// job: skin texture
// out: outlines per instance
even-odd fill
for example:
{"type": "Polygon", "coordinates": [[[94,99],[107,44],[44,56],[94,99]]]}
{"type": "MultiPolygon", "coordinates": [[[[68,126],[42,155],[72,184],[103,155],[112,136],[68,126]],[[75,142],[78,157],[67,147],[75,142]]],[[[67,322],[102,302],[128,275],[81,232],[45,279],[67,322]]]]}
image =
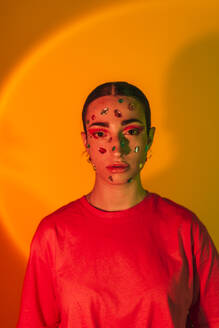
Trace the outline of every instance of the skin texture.
{"type": "Polygon", "coordinates": [[[89,104],[86,116],[87,138],[85,132],[81,132],[82,141],[91,159],[91,162],[96,166],[94,186],[92,190],[86,197],[89,202],[94,206],[105,211],[117,211],[129,208],[137,204],[147,195],[147,191],[142,187],[140,173],[145,163],[147,152],[151,146],[153,141],[155,131],[155,127],[150,128],[149,137],[147,136],[145,116],[144,112],[143,105],[135,99],[130,97],[109,95],[100,97],[89,104]],[[121,173],[112,173],[106,167],[116,162],[126,162],[129,166],[128,171],[121,173]],[[134,118],[139,120],[143,123],[133,122],[125,125],[121,124],[123,120],[133,119],[134,118]],[[107,122],[109,126],[89,126],[96,122],[107,122]],[[146,145],[148,145],[148,149],[146,151],[146,145]]]}

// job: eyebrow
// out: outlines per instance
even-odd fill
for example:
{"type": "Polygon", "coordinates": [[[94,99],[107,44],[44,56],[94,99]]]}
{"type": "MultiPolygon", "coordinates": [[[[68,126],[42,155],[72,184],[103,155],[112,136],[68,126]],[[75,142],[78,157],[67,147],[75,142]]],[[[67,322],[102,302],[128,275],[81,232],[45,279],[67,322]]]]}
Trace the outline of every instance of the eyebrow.
{"type": "MultiPolygon", "coordinates": [[[[143,122],[138,119],[134,118],[131,119],[125,120],[124,119],[121,123],[121,125],[126,125],[130,123],[137,122],[143,124],[143,122]]],[[[107,122],[96,122],[92,123],[89,127],[90,129],[90,127],[95,125],[100,126],[109,127],[109,123],[107,122]]]]}

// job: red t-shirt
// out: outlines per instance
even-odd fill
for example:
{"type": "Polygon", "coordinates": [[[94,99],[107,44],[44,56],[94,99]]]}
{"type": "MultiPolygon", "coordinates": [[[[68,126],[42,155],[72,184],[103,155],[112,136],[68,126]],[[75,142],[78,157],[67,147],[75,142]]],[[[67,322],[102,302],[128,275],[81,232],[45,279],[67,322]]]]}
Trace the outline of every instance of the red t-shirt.
{"type": "Polygon", "coordinates": [[[111,212],[98,209],[90,204],[84,196],[58,209],[41,220],[31,242],[29,259],[24,280],[19,318],[17,328],[130,328],[183,328],[192,326],[191,321],[195,327],[219,328],[219,255],[206,228],[193,212],[174,202],[155,193],[150,192],[141,202],[129,209],[111,212]]]}

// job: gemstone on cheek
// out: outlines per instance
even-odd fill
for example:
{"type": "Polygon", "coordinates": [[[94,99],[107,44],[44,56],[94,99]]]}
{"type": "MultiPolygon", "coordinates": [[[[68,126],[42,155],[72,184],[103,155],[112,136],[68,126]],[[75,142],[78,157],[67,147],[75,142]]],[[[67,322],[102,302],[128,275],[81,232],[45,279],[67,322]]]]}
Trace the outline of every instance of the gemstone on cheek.
{"type": "Polygon", "coordinates": [[[139,166],[140,170],[143,166],[143,163],[140,163],[139,166]]]}
{"type": "Polygon", "coordinates": [[[132,181],[132,177],[130,177],[127,181],[127,183],[130,183],[132,181]]]}
{"type": "Polygon", "coordinates": [[[102,147],[99,147],[98,150],[101,154],[102,152],[102,154],[106,152],[106,149],[102,147]]]}
{"type": "Polygon", "coordinates": [[[124,101],[121,97],[119,100],[118,98],[118,102],[121,103],[124,101]]]}
{"type": "Polygon", "coordinates": [[[87,148],[90,148],[90,144],[87,144],[87,148]]]}
{"type": "Polygon", "coordinates": [[[121,112],[117,109],[114,110],[114,115],[117,117],[121,117],[122,116],[121,112]]]}
{"type": "Polygon", "coordinates": [[[114,145],[112,148],[112,150],[113,152],[116,148],[114,145]]]}
{"type": "Polygon", "coordinates": [[[140,147],[138,146],[136,146],[134,150],[134,152],[138,153],[137,152],[139,151],[140,147]]]}

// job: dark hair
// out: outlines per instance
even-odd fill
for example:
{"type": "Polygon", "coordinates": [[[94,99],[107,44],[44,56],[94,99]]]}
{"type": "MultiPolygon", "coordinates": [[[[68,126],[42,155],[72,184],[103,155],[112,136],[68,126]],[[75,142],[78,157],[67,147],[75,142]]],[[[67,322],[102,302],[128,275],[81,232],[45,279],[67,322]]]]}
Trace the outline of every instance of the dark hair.
{"type": "Polygon", "coordinates": [[[100,97],[108,95],[112,95],[127,96],[135,98],[143,104],[145,111],[146,126],[147,130],[147,134],[149,137],[149,131],[151,127],[151,114],[149,102],[144,94],[140,89],[133,85],[126,82],[120,81],[116,81],[118,82],[108,82],[100,85],[95,88],[88,96],[84,104],[82,112],[82,118],[84,130],[87,136],[87,134],[85,121],[86,119],[86,114],[88,106],[92,101],[100,97]]]}

